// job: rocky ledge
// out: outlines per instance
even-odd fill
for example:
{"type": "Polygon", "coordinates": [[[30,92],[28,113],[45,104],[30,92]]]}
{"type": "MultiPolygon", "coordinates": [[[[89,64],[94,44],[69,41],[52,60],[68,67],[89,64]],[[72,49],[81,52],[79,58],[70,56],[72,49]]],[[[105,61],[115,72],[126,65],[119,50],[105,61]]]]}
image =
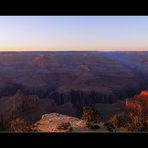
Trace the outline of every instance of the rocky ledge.
{"type": "Polygon", "coordinates": [[[34,129],[39,132],[60,132],[77,131],[85,131],[89,130],[86,125],[86,122],[83,120],[73,117],[65,115],[63,115],[56,113],[52,113],[50,114],[44,114],[40,120],[34,124],[34,129]],[[67,126],[67,128],[65,127],[64,129],[64,126],[67,126]]]}

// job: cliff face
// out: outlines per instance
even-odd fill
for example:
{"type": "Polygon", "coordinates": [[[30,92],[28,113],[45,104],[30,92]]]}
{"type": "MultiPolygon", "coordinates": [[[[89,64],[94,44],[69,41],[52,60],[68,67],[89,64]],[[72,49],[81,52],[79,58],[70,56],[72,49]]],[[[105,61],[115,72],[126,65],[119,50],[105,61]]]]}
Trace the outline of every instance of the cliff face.
{"type": "Polygon", "coordinates": [[[142,91],[140,94],[132,98],[126,100],[125,106],[127,110],[131,111],[141,116],[142,116],[147,119],[148,122],[148,91],[142,91]]]}
{"type": "Polygon", "coordinates": [[[148,81],[142,81],[143,75],[144,74],[146,78],[147,66],[147,57],[140,54],[142,56],[137,56],[137,53],[132,54],[128,53],[121,53],[122,60],[126,54],[126,59],[131,59],[127,57],[132,57],[133,61],[125,60],[128,61],[127,65],[124,63],[118,59],[107,56],[106,57],[107,53],[97,52],[38,52],[33,53],[29,53],[15,53],[11,54],[7,53],[3,54],[0,53],[0,97],[5,96],[10,96],[14,95],[17,91],[19,89],[28,95],[34,94],[41,98],[45,98],[54,99],[56,103],[61,105],[67,102],[71,102],[75,105],[79,105],[101,103],[113,103],[117,101],[115,100],[121,99],[121,100],[127,97],[130,97],[135,94],[142,90],[144,86],[143,83],[148,81]],[[138,70],[132,67],[131,65],[137,66],[138,70]],[[127,66],[129,62],[131,67],[127,66]],[[134,60],[136,64],[136,65],[134,64],[134,60]]]}
{"type": "Polygon", "coordinates": [[[122,100],[122,102],[125,98],[130,97],[140,92],[140,87],[139,90],[133,89],[126,89],[118,92],[106,93],[93,91],[89,92],[76,90],[72,90],[69,92],[62,93],[58,92],[54,92],[50,94],[49,93],[49,98],[52,98],[55,102],[57,105],[64,104],[67,102],[71,102],[73,104],[77,106],[92,105],[99,104],[97,103],[110,104],[115,103],[119,100],[122,100]]]}
{"type": "Polygon", "coordinates": [[[125,101],[118,101],[115,103],[111,104],[107,104],[99,103],[94,106],[96,110],[98,110],[102,116],[103,117],[103,121],[107,121],[110,117],[116,114],[120,114],[125,112],[125,101]]]}
{"type": "Polygon", "coordinates": [[[140,96],[147,97],[148,97],[148,91],[142,91],[140,94],[140,96]]]}

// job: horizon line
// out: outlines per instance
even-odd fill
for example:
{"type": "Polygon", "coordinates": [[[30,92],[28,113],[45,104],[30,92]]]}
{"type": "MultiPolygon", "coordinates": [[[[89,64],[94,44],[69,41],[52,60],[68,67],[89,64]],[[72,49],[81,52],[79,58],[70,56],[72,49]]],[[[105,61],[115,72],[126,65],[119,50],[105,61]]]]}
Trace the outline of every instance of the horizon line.
{"type": "Polygon", "coordinates": [[[0,50],[0,52],[148,52],[148,50],[0,50]]]}

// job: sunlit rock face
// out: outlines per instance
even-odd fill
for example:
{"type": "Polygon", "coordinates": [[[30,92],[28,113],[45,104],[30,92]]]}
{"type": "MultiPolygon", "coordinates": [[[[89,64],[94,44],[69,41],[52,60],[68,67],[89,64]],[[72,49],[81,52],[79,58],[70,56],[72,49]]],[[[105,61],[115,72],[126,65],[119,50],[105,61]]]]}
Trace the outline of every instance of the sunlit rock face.
{"type": "Polygon", "coordinates": [[[146,90],[144,91],[143,91],[138,95],[134,96],[133,98],[127,99],[125,105],[127,110],[130,111],[131,111],[139,115],[145,117],[148,122],[148,91],[146,90]]]}
{"type": "Polygon", "coordinates": [[[50,113],[52,114],[47,114],[43,115],[41,119],[37,122],[34,125],[34,129],[39,132],[68,132],[67,129],[63,130],[65,129],[60,129],[57,127],[63,123],[69,123],[72,129],[72,131],[84,131],[89,130],[86,126],[86,122],[83,120],[73,117],[69,116],[56,113],[50,113]]]}
{"type": "Polygon", "coordinates": [[[142,91],[140,94],[140,96],[143,96],[148,97],[148,91],[142,91]]]}

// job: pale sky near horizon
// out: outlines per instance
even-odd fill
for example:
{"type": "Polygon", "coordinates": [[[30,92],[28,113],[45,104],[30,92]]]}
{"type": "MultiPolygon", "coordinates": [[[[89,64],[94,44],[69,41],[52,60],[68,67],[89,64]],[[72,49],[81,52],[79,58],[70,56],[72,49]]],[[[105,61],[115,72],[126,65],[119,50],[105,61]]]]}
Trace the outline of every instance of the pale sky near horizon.
{"type": "Polygon", "coordinates": [[[102,51],[113,50],[118,51],[123,50],[127,51],[128,50],[148,50],[148,16],[0,16],[0,51],[31,51],[38,50],[36,51],[50,50],[54,51],[55,50],[83,50],[102,51]]]}

